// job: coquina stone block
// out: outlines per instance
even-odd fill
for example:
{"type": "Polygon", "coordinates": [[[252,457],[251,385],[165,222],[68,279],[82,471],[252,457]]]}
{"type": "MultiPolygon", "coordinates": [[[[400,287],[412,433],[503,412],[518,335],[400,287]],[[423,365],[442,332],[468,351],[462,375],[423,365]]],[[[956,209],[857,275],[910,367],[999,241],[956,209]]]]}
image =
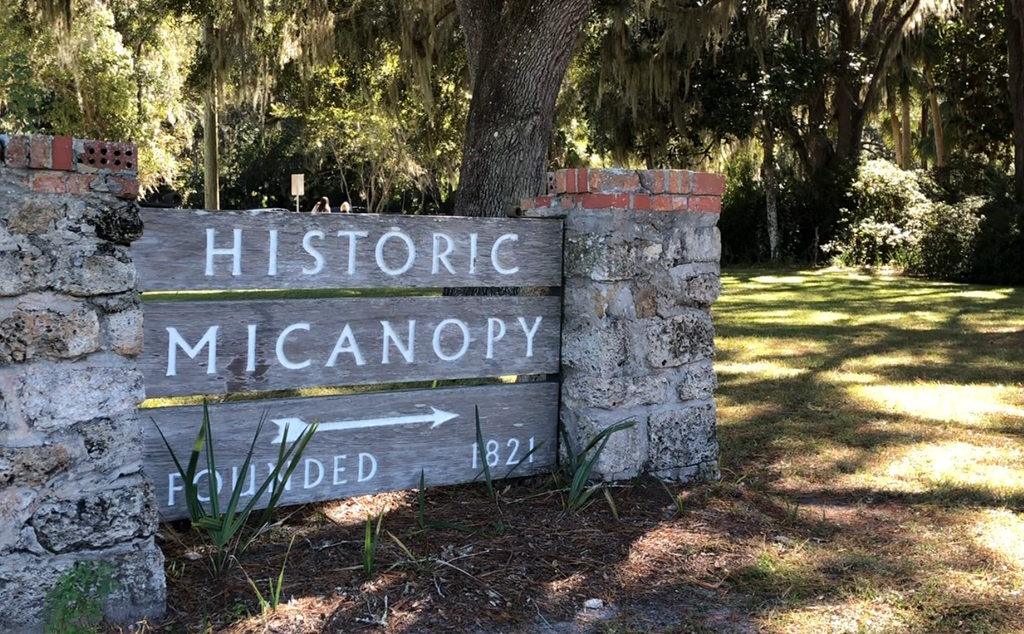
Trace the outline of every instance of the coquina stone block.
{"type": "Polygon", "coordinates": [[[47,294],[25,295],[14,301],[0,299],[0,364],[20,363],[38,358],[49,359],[71,359],[100,350],[99,318],[92,307],[80,301],[68,301],[58,296],[47,294]]]}
{"type": "Polygon", "coordinates": [[[122,365],[98,366],[79,362],[69,366],[54,364],[40,364],[33,372],[13,377],[10,369],[0,370],[0,377],[9,376],[17,392],[22,414],[28,425],[39,431],[63,430],[77,423],[100,417],[112,417],[133,411],[144,398],[143,376],[136,368],[122,365]]]}
{"type": "Polygon", "coordinates": [[[680,406],[662,409],[651,414],[648,423],[649,444],[651,448],[649,465],[652,470],[659,471],[717,461],[719,450],[716,432],[716,410],[713,402],[693,402],[680,406]]]}
{"type": "Polygon", "coordinates": [[[662,320],[652,321],[647,325],[645,345],[647,363],[652,368],[672,368],[696,361],[713,358],[714,354],[714,331],[710,316],[704,312],[691,309],[685,313],[662,320]]]}

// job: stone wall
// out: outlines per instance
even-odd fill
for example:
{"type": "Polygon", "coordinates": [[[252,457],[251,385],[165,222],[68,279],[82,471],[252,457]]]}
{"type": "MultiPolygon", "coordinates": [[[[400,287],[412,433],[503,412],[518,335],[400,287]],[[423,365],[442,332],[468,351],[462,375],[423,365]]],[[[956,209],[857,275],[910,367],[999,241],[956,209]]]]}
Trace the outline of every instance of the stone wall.
{"type": "Polygon", "coordinates": [[[143,381],[134,361],[142,346],[142,316],[128,244],[143,232],[137,209],[136,147],[128,144],[87,142],[64,137],[33,136],[5,139],[0,176],[0,632],[38,631],[44,596],[63,573],[80,560],[112,564],[122,588],[106,605],[109,617],[124,621],[163,613],[165,599],[163,556],[153,542],[158,519],[152,490],[141,474],[142,442],[137,407],[144,397],[143,381]]]}
{"type": "Polygon", "coordinates": [[[577,448],[605,428],[628,418],[637,422],[633,428],[614,434],[595,469],[606,479],[630,478],[644,471],[687,483],[719,478],[715,404],[714,337],[710,308],[720,292],[720,235],[716,226],[726,181],[719,175],[676,170],[578,170],[555,171],[546,197],[524,200],[521,206],[529,216],[565,214],[561,420],[577,448]]]}

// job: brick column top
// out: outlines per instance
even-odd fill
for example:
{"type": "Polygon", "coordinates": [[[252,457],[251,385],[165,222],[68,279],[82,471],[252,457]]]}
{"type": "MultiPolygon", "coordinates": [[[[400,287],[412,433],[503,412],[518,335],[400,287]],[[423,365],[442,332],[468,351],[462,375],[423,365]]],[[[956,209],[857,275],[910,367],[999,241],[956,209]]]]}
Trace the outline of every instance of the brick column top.
{"type": "Polygon", "coordinates": [[[670,169],[655,170],[603,169],[580,168],[559,170],[549,174],[547,195],[524,199],[519,206],[524,210],[547,209],[567,211],[572,208],[593,209],[631,209],[639,211],[682,211],[720,213],[722,196],[725,190],[725,177],[719,174],[670,169]]]}
{"type": "Polygon", "coordinates": [[[122,199],[133,200],[138,196],[138,146],[130,143],[81,140],[67,136],[17,135],[10,138],[4,151],[0,167],[25,173],[24,184],[34,192],[42,194],[67,194],[108,193],[122,199]]]}

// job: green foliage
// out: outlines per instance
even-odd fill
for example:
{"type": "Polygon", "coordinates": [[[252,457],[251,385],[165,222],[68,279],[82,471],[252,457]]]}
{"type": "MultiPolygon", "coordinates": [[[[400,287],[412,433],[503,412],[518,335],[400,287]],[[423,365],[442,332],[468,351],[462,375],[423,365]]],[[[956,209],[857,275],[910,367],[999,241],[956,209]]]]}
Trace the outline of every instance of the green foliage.
{"type": "MultiPolygon", "coordinates": [[[[563,459],[560,465],[562,474],[568,481],[568,485],[563,503],[566,513],[571,516],[583,508],[597,489],[602,487],[602,483],[589,485],[596,464],[612,435],[636,425],[635,420],[624,420],[608,427],[593,436],[580,451],[576,452],[564,426],[560,427],[563,450],[563,459]]],[[[618,513],[612,503],[613,513],[618,513]]]]}
{"type": "Polygon", "coordinates": [[[257,441],[266,421],[266,411],[261,417],[255,431],[252,442],[239,471],[243,475],[232,487],[226,508],[222,510],[220,491],[221,482],[216,469],[215,448],[207,401],[203,401],[203,419],[187,467],[183,467],[161,430],[157,428],[183,481],[185,499],[192,525],[201,531],[215,548],[210,558],[212,575],[219,577],[228,570],[236,552],[244,551],[254,539],[267,530],[287,483],[317,428],[316,422],[306,428],[298,438],[289,445],[287,441],[289,427],[284,428],[276,462],[246,505],[239,507],[245,486],[245,474],[249,473],[257,441]],[[205,456],[205,471],[207,475],[207,507],[201,499],[199,480],[199,465],[201,456],[205,456]],[[270,493],[257,523],[250,527],[247,522],[268,489],[270,493]]]}
{"type": "Polygon", "coordinates": [[[366,520],[364,541],[362,550],[363,562],[363,572],[368,575],[372,573],[375,567],[376,555],[379,544],[383,517],[383,511],[381,511],[377,519],[376,526],[374,529],[372,517],[368,515],[366,520]]]}
{"type": "Polygon", "coordinates": [[[44,631],[48,634],[88,634],[96,632],[103,618],[103,605],[110,594],[120,588],[120,584],[114,577],[114,570],[109,564],[92,562],[76,562],[72,568],[66,572],[46,594],[43,615],[45,622],[44,631]]]}
{"type": "Polygon", "coordinates": [[[258,599],[263,614],[276,611],[280,604],[280,600],[283,587],[284,574],[286,569],[288,556],[292,549],[296,537],[293,535],[290,541],[276,581],[272,578],[268,579],[268,594],[264,596],[255,582],[243,569],[245,575],[258,599]]]}
{"type": "Polygon", "coordinates": [[[497,495],[494,487],[489,464],[486,456],[484,452],[485,445],[480,422],[479,409],[475,405],[475,419],[476,445],[482,465],[482,473],[485,479],[486,488],[489,499],[493,502],[497,502],[497,495]]]}

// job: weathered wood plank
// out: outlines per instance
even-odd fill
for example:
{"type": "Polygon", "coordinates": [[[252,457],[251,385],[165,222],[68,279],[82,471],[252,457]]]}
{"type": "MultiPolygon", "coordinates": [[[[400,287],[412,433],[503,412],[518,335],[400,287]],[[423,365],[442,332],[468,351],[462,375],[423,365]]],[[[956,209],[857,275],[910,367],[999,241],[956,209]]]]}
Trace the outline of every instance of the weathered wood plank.
{"type": "Polygon", "coordinates": [[[490,377],[504,375],[557,373],[559,369],[560,297],[431,297],[407,298],[144,302],[144,350],[138,359],[149,397],[288,389],[304,387],[354,385],[426,380],[490,377]]]}
{"type": "MultiPolygon", "coordinates": [[[[221,499],[229,497],[233,479],[248,492],[259,487],[277,458],[281,425],[274,422],[290,419],[321,422],[283,497],[282,504],[302,503],[419,487],[421,468],[428,486],[483,480],[481,459],[489,460],[493,478],[505,477],[520,460],[526,459],[512,474],[518,476],[551,471],[555,463],[558,385],[554,383],[519,384],[377,393],[332,397],[267,400],[209,405],[217,471],[222,482],[221,499]],[[248,474],[240,472],[261,415],[268,420],[256,444],[254,467],[248,474]],[[474,406],[479,407],[484,446],[482,459],[477,447],[474,406]],[[434,407],[441,412],[441,423],[433,427],[434,407]],[[359,427],[363,420],[374,426],[359,427]],[[531,447],[538,449],[527,458],[531,447]]],[[[179,474],[153,423],[145,422],[145,472],[153,479],[160,512],[165,520],[187,517],[179,474]]],[[[141,410],[143,420],[150,416],[164,433],[182,464],[186,465],[202,419],[202,406],[141,410]]],[[[288,429],[297,429],[300,423],[292,421],[288,429]]],[[[208,487],[205,473],[199,484],[208,487]]]]}
{"type": "Polygon", "coordinates": [[[219,290],[242,289],[413,287],[557,286],[561,285],[562,227],[561,221],[352,214],[311,214],[261,210],[238,212],[210,212],[198,210],[142,210],[145,234],[131,246],[138,273],[140,290],[219,290]]]}

